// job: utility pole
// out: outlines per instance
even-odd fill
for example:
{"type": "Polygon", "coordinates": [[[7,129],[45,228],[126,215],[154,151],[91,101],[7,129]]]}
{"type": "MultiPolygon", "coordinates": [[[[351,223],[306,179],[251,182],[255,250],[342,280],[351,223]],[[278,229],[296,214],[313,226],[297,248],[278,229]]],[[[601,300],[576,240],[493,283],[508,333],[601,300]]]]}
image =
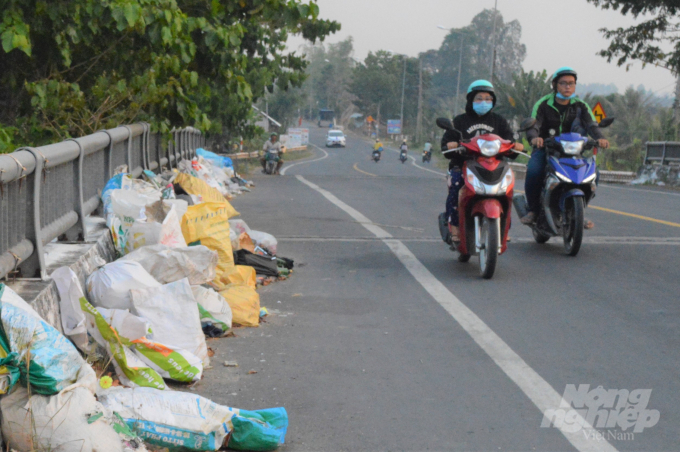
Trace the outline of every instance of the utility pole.
{"type": "Polygon", "coordinates": [[[422,131],[422,57],[419,57],[419,81],[418,104],[417,110],[416,131],[416,141],[420,142],[421,135],[422,131]]]}
{"type": "Polygon", "coordinates": [[[673,105],[673,116],[675,123],[677,129],[678,122],[680,124],[680,73],[678,73],[676,82],[675,93],[675,99],[673,105]]]}
{"type": "Polygon", "coordinates": [[[494,13],[493,29],[492,36],[492,54],[491,69],[490,82],[493,83],[494,73],[495,69],[496,49],[495,45],[496,35],[497,10],[497,0],[495,0],[494,13]]]}
{"type": "Polygon", "coordinates": [[[462,68],[462,62],[464,37],[461,35],[460,39],[460,43],[459,62],[458,73],[456,93],[456,110],[454,113],[454,117],[458,113],[459,109],[459,102],[460,84],[462,68]]]}
{"type": "Polygon", "coordinates": [[[404,103],[405,88],[406,68],[406,56],[402,56],[404,62],[403,75],[402,89],[401,102],[401,109],[400,116],[401,126],[401,130],[402,136],[404,133],[404,119],[403,115],[404,103]]]}

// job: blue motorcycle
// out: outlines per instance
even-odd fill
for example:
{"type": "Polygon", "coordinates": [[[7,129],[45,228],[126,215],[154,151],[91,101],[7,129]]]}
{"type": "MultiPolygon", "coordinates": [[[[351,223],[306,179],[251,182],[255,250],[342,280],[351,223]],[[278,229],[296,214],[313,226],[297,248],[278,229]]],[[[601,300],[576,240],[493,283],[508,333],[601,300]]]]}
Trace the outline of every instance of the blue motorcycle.
{"type": "MultiPolygon", "coordinates": [[[[570,132],[549,138],[544,141],[547,159],[545,183],[541,194],[539,210],[535,223],[530,225],[536,242],[544,243],[554,236],[562,235],[566,253],[571,256],[576,256],[581,247],[584,228],[584,209],[595,196],[597,184],[596,149],[591,157],[584,157],[583,152],[595,148],[597,141],[575,132],[570,132]]],[[[525,194],[518,194],[513,197],[513,203],[521,218],[528,212],[525,194]]],[[[599,127],[605,127],[612,123],[613,119],[603,121],[599,127]]]]}

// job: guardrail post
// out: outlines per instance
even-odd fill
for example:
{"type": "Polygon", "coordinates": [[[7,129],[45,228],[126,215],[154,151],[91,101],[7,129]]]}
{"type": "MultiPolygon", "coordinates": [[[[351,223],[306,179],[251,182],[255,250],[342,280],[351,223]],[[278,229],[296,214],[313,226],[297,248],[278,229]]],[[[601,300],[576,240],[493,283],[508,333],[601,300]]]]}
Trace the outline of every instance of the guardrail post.
{"type": "Polygon", "coordinates": [[[132,137],[132,131],[130,127],[126,125],[122,126],[128,131],[127,146],[127,159],[128,173],[131,173],[133,169],[132,166],[132,149],[131,145],[132,137]]]}
{"type": "Polygon", "coordinates": [[[41,221],[40,196],[44,169],[45,167],[45,157],[33,147],[26,147],[15,151],[26,150],[32,153],[36,161],[34,176],[33,211],[33,229],[31,232],[27,231],[27,238],[33,242],[34,248],[34,252],[22,265],[22,271],[31,276],[37,276],[44,280],[47,278],[41,221]]]}
{"type": "Polygon", "coordinates": [[[665,163],[666,152],[666,148],[667,142],[663,142],[663,147],[661,161],[661,165],[662,167],[665,163]]]}

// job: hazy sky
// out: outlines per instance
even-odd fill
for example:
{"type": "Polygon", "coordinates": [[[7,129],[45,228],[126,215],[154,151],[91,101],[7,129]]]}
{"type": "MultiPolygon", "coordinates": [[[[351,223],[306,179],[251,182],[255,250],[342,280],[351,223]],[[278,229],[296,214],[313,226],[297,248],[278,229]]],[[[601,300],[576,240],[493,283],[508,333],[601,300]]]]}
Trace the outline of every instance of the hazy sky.
{"type": "MultiPolygon", "coordinates": [[[[623,16],[617,11],[599,9],[584,0],[498,0],[498,9],[506,22],[517,19],[522,26],[522,41],[528,50],[523,69],[528,71],[547,69],[550,74],[559,67],[567,65],[575,68],[579,74],[579,83],[615,83],[621,93],[627,86],[640,84],[661,94],[674,92],[674,79],[668,70],[649,66],[643,69],[637,61],[628,72],[595,53],[607,47],[608,42],[598,30],[602,28],[626,27],[636,22],[629,16],[623,16]]],[[[473,17],[485,8],[494,8],[494,0],[317,0],[321,17],[340,21],[342,30],[326,39],[326,43],[337,42],[350,36],[354,38],[355,57],[362,60],[371,51],[383,49],[414,56],[425,50],[439,48],[447,32],[439,29],[437,25],[453,28],[469,25],[473,17]]],[[[305,41],[297,36],[288,41],[291,50],[296,49],[305,41]]]]}

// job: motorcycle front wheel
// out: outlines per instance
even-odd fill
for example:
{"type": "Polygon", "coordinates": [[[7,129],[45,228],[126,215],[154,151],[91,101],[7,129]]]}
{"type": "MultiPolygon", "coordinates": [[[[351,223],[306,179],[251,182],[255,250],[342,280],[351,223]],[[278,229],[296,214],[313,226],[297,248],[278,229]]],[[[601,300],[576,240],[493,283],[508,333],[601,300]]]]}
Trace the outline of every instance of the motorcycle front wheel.
{"type": "Polygon", "coordinates": [[[491,279],[495,271],[498,255],[499,244],[500,240],[499,233],[499,218],[493,218],[483,217],[482,221],[480,242],[483,246],[479,253],[479,264],[481,276],[485,279],[491,279]]]}
{"type": "Polygon", "coordinates": [[[570,256],[576,256],[580,249],[582,242],[584,226],[584,199],[579,196],[575,196],[568,199],[565,207],[565,211],[563,227],[563,235],[565,251],[570,256]]]}

